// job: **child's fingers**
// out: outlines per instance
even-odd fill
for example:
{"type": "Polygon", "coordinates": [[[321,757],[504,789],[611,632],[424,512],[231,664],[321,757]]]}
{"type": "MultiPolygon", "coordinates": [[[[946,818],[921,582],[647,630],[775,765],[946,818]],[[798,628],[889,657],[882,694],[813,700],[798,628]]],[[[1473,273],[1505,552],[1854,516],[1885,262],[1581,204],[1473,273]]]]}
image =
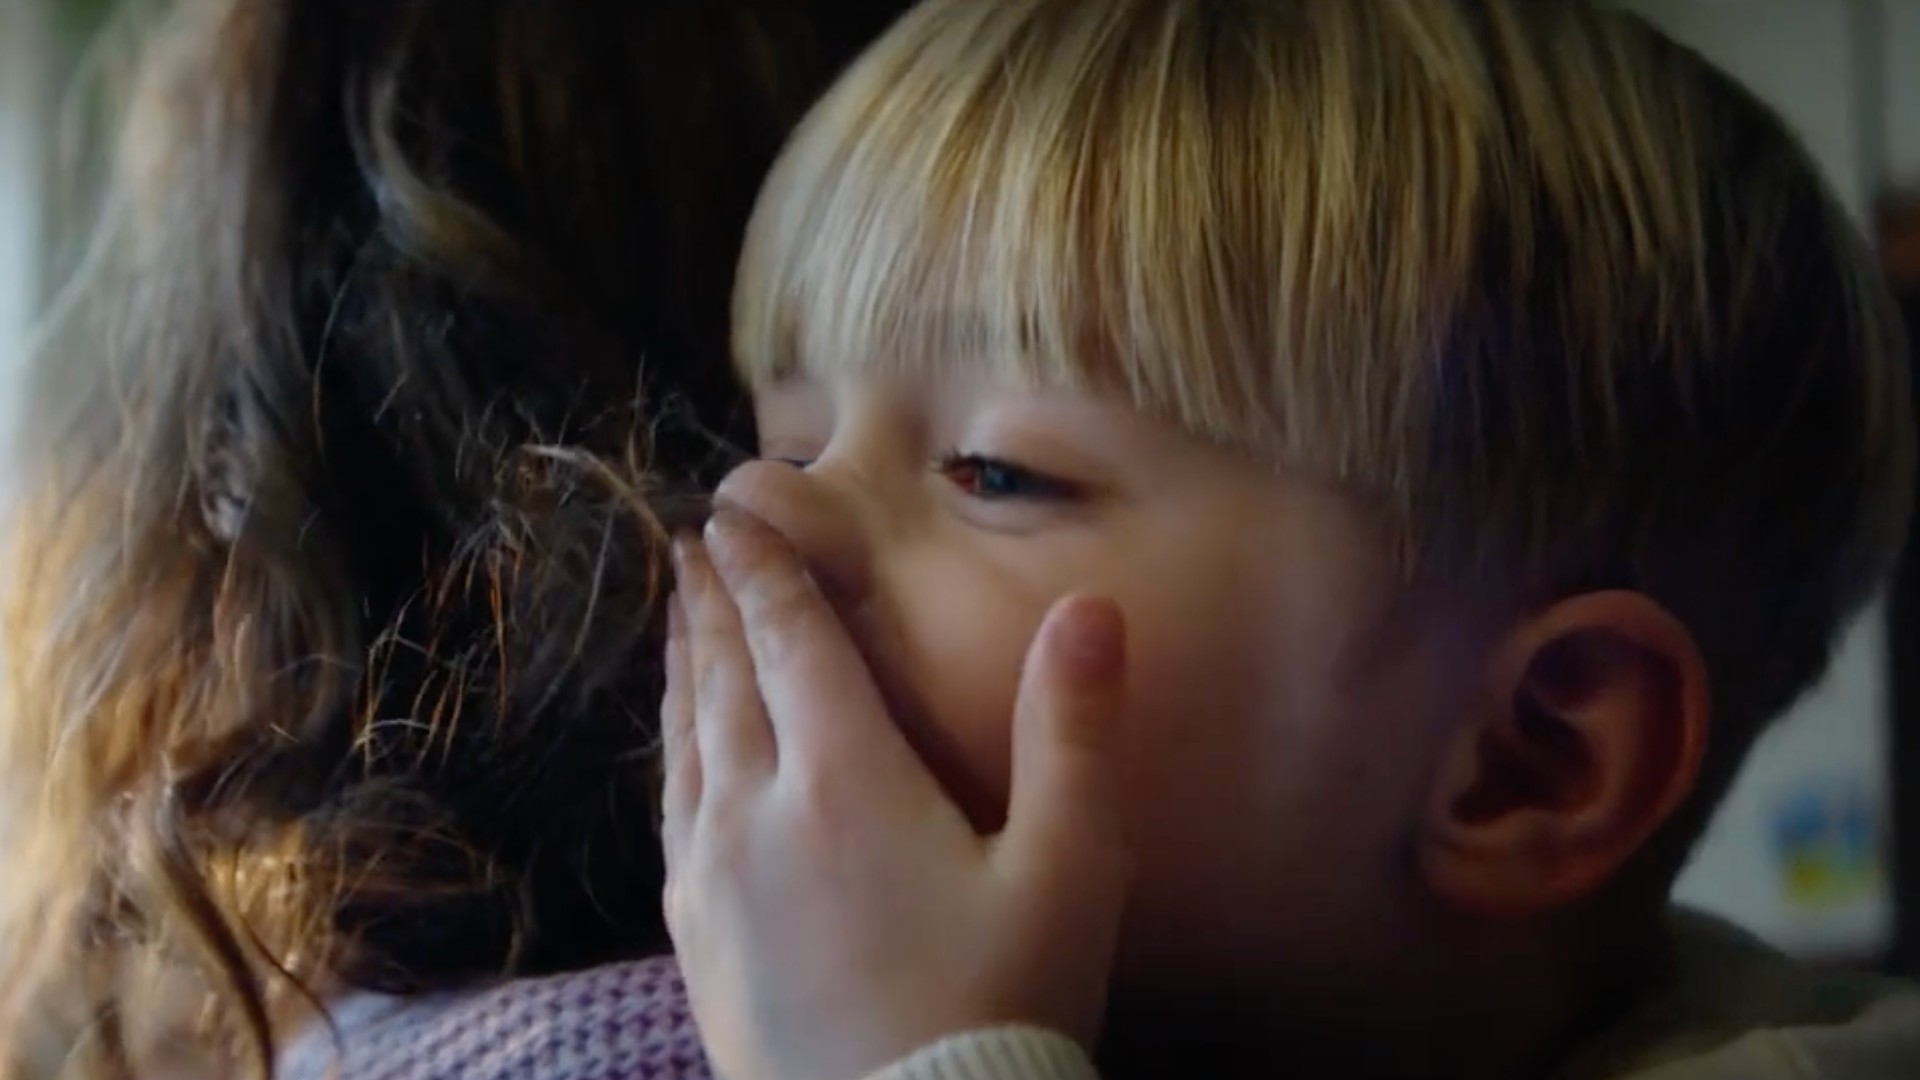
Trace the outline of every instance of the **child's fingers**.
{"type": "Polygon", "coordinates": [[[1028,653],[1016,702],[1012,793],[1007,824],[994,848],[1005,879],[1014,884],[1028,931],[1047,941],[1055,990],[1053,1023],[1090,1038],[1099,1028],[1123,914],[1130,864],[1120,793],[1122,783],[1119,729],[1124,705],[1125,627],[1119,610],[1109,601],[1070,597],[1054,605],[1028,653]]]}
{"type": "Polygon", "coordinates": [[[876,763],[876,754],[917,761],[893,725],[866,662],[796,552],[777,532],[741,511],[722,508],[709,523],[708,534],[718,572],[738,606],[747,642],[778,743],[783,770],[790,759],[795,768],[840,773],[860,767],[859,775],[880,775],[858,762],[876,763]]]}
{"type": "Polygon", "coordinates": [[[1026,657],[1015,707],[1013,773],[1008,823],[1000,841],[1003,853],[1029,869],[1053,868],[1068,874],[1104,876],[1125,873],[1118,730],[1124,706],[1125,628],[1121,613],[1111,601],[1072,596],[1053,605],[1026,657]]]}
{"type": "Polygon", "coordinates": [[[754,664],[744,637],[740,613],[713,568],[702,542],[683,538],[675,547],[681,598],[685,608],[690,686],[694,710],[695,748],[700,760],[703,792],[771,773],[776,763],[776,743],[755,677],[754,664]]]}
{"type": "Polygon", "coordinates": [[[701,768],[695,732],[695,709],[684,606],[677,593],[669,599],[669,631],[665,653],[666,687],[661,706],[661,718],[663,745],[662,838],[669,869],[684,849],[700,802],[701,768]]]}

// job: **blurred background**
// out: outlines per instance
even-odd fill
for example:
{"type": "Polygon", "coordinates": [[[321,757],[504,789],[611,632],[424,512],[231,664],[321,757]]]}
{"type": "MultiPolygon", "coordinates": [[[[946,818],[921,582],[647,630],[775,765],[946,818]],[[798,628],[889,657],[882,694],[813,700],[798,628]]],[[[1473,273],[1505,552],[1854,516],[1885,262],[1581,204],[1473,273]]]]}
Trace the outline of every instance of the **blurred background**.
{"type": "MultiPolygon", "coordinates": [[[[1911,569],[1849,633],[1828,678],[1761,747],[1680,885],[1681,899],[1724,914],[1793,952],[1817,960],[1878,966],[1920,977],[1920,585],[1911,569]]],[[[1889,271],[1903,290],[1911,322],[1920,311],[1920,0],[1641,0],[1630,5],[1715,60],[1772,103],[1800,133],[1847,205],[1885,254],[1889,271]]],[[[0,436],[18,404],[13,387],[35,317],[74,230],[53,225],[72,204],[60,161],[87,148],[64,145],[58,116],[70,75],[112,0],[0,0],[0,436]]]]}

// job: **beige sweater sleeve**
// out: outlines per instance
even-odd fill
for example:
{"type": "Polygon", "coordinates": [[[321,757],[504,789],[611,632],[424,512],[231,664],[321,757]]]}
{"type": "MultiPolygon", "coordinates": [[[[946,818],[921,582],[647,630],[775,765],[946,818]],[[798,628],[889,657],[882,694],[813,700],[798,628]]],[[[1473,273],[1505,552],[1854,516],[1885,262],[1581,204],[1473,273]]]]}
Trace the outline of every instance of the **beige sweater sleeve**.
{"type": "Polygon", "coordinates": [[[1073,1040],[1057,1033],[1034,1027],[1012,1026],[975,1031],[941,1040],[870,1076],[866,1080],[1100,1080],[1087,1053],[1073,1040]]]}

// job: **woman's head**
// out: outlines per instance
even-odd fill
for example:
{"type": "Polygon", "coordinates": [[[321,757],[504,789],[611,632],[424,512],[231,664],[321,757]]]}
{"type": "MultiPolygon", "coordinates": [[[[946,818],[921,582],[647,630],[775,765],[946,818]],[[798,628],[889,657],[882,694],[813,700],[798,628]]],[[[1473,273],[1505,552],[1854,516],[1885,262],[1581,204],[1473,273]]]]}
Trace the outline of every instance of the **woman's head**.
{"type": "Polygon", "coordinates": [[[39,359],[11,539],[5,755],[10,854],[45,869],[9,884],[0,946],[22,997],[84,969],[86,1008],[138,1018],[124,994],[153,956],[235,1003],[224,1034],[262,1026],[272,967],[389,989],[440,986],[479,975],[577,965],[660,945],[650,779],[661,504],[706,482],[741,429],[725,358],[727,297],[739,235],[762,173],[812,93],[884,18],[888,4],[834,5],[834,21],[803,4],[746,1],[641,4],[185,0],[152,27],[117,145],[98,237],[53,315],[39,359]]]}

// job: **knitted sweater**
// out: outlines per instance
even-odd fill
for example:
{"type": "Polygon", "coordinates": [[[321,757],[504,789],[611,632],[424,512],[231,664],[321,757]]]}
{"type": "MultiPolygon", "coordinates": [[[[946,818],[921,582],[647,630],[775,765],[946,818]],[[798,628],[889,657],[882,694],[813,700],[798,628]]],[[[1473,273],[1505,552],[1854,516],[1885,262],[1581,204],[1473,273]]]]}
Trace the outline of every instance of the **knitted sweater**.
{"type": "Polygon", "coordinates": [[[401,999],[362,993],[346,997],[330,1008],[331,1027],[317,1023],[289,1045],[276,1072],[281,1080],[712,1080],[674,961],[665,957],[612,964],[575,973],[504,983],[468,992],[401,999]]]}
{"type": "MultiPolygon", "coordinates": [[[[363,993],[345,997],[330,1008],[331,1027],[318,1023],[294,1041],[280,1059],[276,1080],[714,1080],[699,1042],[678,970],[671,957],[656,957],[555,976],[504,983],[464,993],[402,999],[363,993]]],[[[1016,1028],[975,1034],[929,1048],[871,1080],[965,1080],[976,1075],[1011,1076],[1023,1080],[1076,1080],[1092,1074],[1077,1046],[1063,1037],[1037,1030],[1016,1028]]]]}
{"type": "MultiPolygon", "coordinates": [[[[1695,916],[1676,916],[1663,960],[1632,1006],[1598,1037],[1554,1071],[1555,1080],[1913,1080],[1920,1077],[1920,994],[1902,983],[1808,972],[1725,925],[1695,916]]],[[[362,995],[339,1002],[330,1013],[344,1052],[336,1059],[332,1035],[320,1025],[293,1044],[283,1058],[278,1080],[586,1080],[712,1080],[673,961],[660,957],[548,978],[523,980],[453,996],[402,1001],[362,995]]],[[[1091,1061],[1070,1039],[1037,1029],[1012,1027],[967,1033],[932,1045],[866,1080],[1099,1080],[1091,1061]]]]}

